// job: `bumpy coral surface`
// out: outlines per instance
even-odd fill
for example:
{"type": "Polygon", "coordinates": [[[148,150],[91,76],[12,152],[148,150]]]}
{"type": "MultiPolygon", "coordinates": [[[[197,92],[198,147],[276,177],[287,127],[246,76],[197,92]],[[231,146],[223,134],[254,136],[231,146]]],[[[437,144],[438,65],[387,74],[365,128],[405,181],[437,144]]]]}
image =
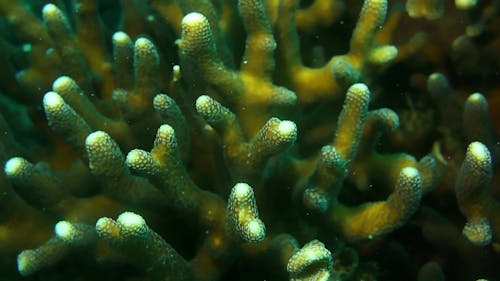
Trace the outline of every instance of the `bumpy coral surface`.
{"type": "Polygon", "coordinates": [[[76,0],[35,1],[0,0],[0,160],[4,168],[0,176],[0,280],[419,280],[500,280],[500,205],[498,188],[499,122],[500,25],[498,1],[307,0],[124,0],[120,1],[76,0]]]}

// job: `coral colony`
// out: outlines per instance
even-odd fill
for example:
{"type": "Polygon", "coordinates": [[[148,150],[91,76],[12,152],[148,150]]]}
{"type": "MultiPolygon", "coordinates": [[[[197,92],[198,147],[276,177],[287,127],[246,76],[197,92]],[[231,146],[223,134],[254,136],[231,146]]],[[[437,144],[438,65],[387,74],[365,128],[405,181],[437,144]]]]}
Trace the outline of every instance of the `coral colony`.
{"type": "Polygon", "coordinates": [[[500,25],[498,1],[276,0],[124,0],[120,1],[68,0],[40,1],[0,0],[0,159],[4,168],[0,176],[0,280],[394,280],[500,280],[500,193],[495,161],[499,159],[498,128],[490,120],[499,114],[500,25]]]}

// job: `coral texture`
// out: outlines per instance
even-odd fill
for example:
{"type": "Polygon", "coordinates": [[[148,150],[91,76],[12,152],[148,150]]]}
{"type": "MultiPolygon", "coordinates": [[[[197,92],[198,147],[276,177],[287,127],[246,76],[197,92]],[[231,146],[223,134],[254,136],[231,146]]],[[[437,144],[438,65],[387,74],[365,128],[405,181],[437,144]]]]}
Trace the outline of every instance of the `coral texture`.
{"type": "Polygon", "coordinates": [[[500,209],[497,164],[500,153],[497,137],[500,130],[491,120],[499,117],[500,29],[498,1],[278,0],[124,0],[120,1],[76,0],[32,1],[24,0],[0,0],[0,160],[4,166],[0,181],[0,280],[311,280],[498,280],[500,271],[494,262],[500,260],[500,209]]]}

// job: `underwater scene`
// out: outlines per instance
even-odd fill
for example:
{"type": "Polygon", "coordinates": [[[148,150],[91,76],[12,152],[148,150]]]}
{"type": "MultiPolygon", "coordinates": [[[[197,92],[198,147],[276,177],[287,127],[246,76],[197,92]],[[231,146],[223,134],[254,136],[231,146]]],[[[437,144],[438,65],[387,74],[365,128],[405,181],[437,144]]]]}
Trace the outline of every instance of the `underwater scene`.
{"type": "Polygon", "coordinates": [[[282,281],[500,281],[500,0],[42,0],[0,0],[0,251],[0,281],[282,281]]]}

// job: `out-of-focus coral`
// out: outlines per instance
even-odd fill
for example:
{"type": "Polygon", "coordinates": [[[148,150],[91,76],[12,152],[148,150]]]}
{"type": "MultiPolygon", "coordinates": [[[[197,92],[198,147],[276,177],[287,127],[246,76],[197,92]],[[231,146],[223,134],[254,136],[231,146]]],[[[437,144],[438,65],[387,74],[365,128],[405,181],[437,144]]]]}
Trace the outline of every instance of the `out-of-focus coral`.
{"type": "Polygon", "coordinates": [[[499,195],[498,93],[500,25],[498,1],[276,0],[211,1],[207,0],[125,0],[121,1],[69,0],[50,1],[0,0],[0,159],[4,167],[0,177],[0,280],[460,280],[499,279],[500,232],[499,195]]]}
{"type": "Polygon", "coordinates": [[[408,0],[406,3],[406,10],[409,16],[413,18],[418,18],[423,17],[429,20],[433,20],[438,18],[442,16],[444,12],[444,1],[440,0],[426,0],[422,1],[412,0],[408,0]]]}

